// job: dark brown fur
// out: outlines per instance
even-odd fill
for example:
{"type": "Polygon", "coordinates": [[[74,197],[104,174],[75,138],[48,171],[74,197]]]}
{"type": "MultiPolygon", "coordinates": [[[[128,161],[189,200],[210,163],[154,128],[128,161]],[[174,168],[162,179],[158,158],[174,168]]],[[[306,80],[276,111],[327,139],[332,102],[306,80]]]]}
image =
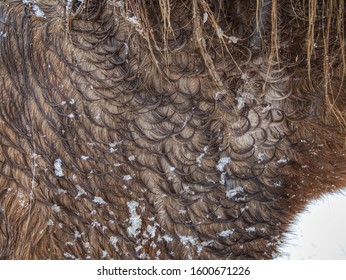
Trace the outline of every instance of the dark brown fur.
{"type": "Polygon", "coordinates": [[[345,12],[342,0],[317,1],[209,1],[205,0],[147,1],[61,1],[40,0],[24,4],[20,1],[0,1],[0,258],[5,259],[224,259],[266,259],[275,257],[278,245],[297,212],[301,211],[308,201],[345,185],[345,37],[345,12]]]}

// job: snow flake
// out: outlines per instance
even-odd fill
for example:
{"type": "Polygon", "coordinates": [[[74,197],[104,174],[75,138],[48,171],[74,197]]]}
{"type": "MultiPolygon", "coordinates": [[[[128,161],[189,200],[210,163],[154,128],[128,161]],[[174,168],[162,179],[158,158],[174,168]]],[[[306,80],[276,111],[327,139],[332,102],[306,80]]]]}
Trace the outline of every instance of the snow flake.
{"type": "Polygon", "coordinates": [[[86,195],[87,194],[83,188],[79,185],[76,185],[76,190],[77,188],[78,192],[75,198],[76,200],[79,196],[86,195]]]}
{"type": "Polygon", "coordinates": [[[130,175],[124,175],[123,180],[128,181],[130,181],[132,178],[132,176],[130,175]]]}
{"type": "Polygon", "coordinates": [[[232,43],[236,44],[238,41],[240,39],[234,36],[230,36],[228,39],[230,40],[227,42],[232,43]]]}
{"type": "Polygon", "coordinates": [[[265,156],[263,152],[259,152],[261,153],[258,153],[257,158],[258,161],[256,162],[261,163],[265,160],[265,156]]]}
{"type": "Polygon", "coordinates": [[[231,158],[229,157],[222,157],[218,162],[217,167],[216,165],[217,170],[220,170],[218,171],[223,172],[225,167],[229,162],[230,164],[231,158]]]}
{"type": "Polygon", "coordinates": [[[203,15],[203,23],[206,23],[208,19],[208,14],[206,11],[203,15]]]}
{"type": "Polygon", "coordinates": [[[145,259],[147,255],[145,254],[147,253],[143,253],[139,255],[139,259],[145,259]]]}
{"type": "Polygon", "coordinates": [[[277,159],[277,163],[287,163],[288,161],[288,159],[284,156],[282,157],[278,160],[277,159]]]}
{"type": "Polygon", "coordinates": [[[60,213],[60,206],[59,206],[56,204],[55,204],[51,207],[53,211],[58,213],[59,211],[60,213]]]}
{"type": "Polygon", "coordinates": [[[62,168],[62,160],[59,158],[55,160],[54,165],[54,169],[55,175],[59,177],[63,177],[64,175],[62,168]]]}
{"type": "Polygon", "coordinates": [[[123,8],[124,4],[123,0],[119,0],[117,1],[116,2],[116,6],[120,8],[123,8]]]}
{"type": "Polygon", "coordinates": [[[165,235],[161,237],[168,243],[173,241],[173,238],[172,237],[168,235],[165,235]]]}
{"type": "Polygon", "coordinates": [[[93,228],[96,227],[101,226],[101,225],[98,221],[94,220],[91,224],[93,228]]]}
{"type": "Polygon", "coordinates": [[[197,243],[197,238],[195,238],[191,236],[178,235],[180,239],[180,240],[184,246],[188,245],[190,243],[192,245],[196,245],[197,243]]]}
{"type": "Polygon", "coordinates": [[[45,17],[45,16],[44,12],[40,9],[40,7],[34,4],[32,7],[33,11],[34,11],[36,16],[39,17],[45,17]]]}
{"type": "Polygon", "coordinates": [[[63,194],[67,193],[67,191],[63,189],[60,188],[56,191],[58,191],[58,194],[63,194]]]}
{"type": "Polygon", "coordinates": [[[253,233],[256,232],[256,228],[254,227],[249,227],[244,230],[249,233],[253,233]]]}
{"type": "Polygon", "coordinates": [[[64,257],[72,260],[76,259],[77,258],[73,255],[68,253],[64,253],[64,257]]]}
{"type": "Polygon", "coordinates": [[[169,172],[174,172],[176,168],[172,166],[169,167],[169,172]]]}
{"type": "Polygon", "coordinates": [[[147,231],[152,239],[153,238],[154,238],[156,234],[156,223],[154,226],[148,225],[147,227],[147,231]]]}
{"type": "Polygon", "coordinates": [[[249,78],[249,77],[248,73],[244,73],[241,75],[241,79],[244,80],[248,80],[249,78]]]}
{"type": "Polygon", "coordinates": [[[135,160],[135,156],[132,155],[128,157],[129,162],[130,161],[134,161],[135,160]]]}
{"type": "Polygon", "coordinates": [[[89,159],[89,156],[83,155],[81,157],[82,160],[86,160],[89,159]]]}
{"type": "Polygon", "coordinates": [[[109,241],[112,246],[114,246],[115,249],[118,249],[117,245],[118,239],[116,236],[111,236],[109,241]]]}
{"type": "Polygon", "coordinates": [[[63,255],[67,258],[71,259],[75,259],[77,258],[73,255],[65,252],[63,255]]]}
{"type": "Polygon", "coordinates": [[[137,252],[139,252],[143,247],[144,246],[140,245],[136,247],[135,250],[137,252]]]}
{"type": "Polygon", "coordinates": [[[202,160],[205,155],[205,153],[201,153],[196,159],[196,163],[197,161],[199,168],[201,165],[202,160]]]}
{"type": "Polygon", "coordinates": [[[135,16],[129,17],[131,16],[127,16],[126,19],[127,21],[131,23],[131,24],[136,26],[140,26],[140,24],[138,18],[135,16]]]}
{"type": "Polygon", "coordinates": [[[239,187],[232,188],[234,189],[227,190],[226,195],[229,198],[231,198],[244,191],[244,189],[243,188],[238,186],[239,187]]]}
{"type": "Polygon", "coordinates": [[[197,253],[199,256],[202,251],[204,247],[208,246],[213,243],[213,240],[210,240],[202,242],[197,245],[197,253]]]}
{"type": "Polygon", "coordinates": [[[224,238],[231,236],[234,232],[236,230],[232,229],[228,229],[228,230],[221,231],[221,232],[217,234],[217,235],[221,237],[226,237],[224,238]]]}
{"type": "Polygon", "coordinates": [[[103,199],[102,197],[96,197],[96,195],[92,201],[97,204],[102,205],[106,204],[106,203],[103,199]]]}
{"type": "Polygon", "coordinates": [[[130,225],[127,229],[129,236],[136,237],[138,234],[140,230],[142,224],[142,220],[140,216],[137,214],[136,209],[139,205],[139,203],[135,201],[126,202],[129,209],[130,214],[130,218],[129,219],[130,225]]]}
{"type": "Polygon", "coordinates": [[[101,258],[106,258],[108,256],[108,252],[104,250],[103,249],[101,258]]]}

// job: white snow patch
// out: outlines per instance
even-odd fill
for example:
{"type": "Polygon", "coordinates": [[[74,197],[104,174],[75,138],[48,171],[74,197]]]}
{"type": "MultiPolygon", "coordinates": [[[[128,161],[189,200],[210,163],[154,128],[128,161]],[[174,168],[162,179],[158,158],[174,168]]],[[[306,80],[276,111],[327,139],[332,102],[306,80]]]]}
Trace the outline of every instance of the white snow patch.
{"type": "Polygon", "coordinates": [[[256,228],[254,227],[249,227],[245,229],[246,232],[251,233],[255,233],[256,232],[256,228]]]}
{"type": "Polygon", "coordinates": [[[135,160],[135,156],[132,155],[128,157],[129,162],[130,161],[134,161],[135,160]]]}
{"type": "Polygon", "coordinates": [[[68,118],[72,119],[76,116],[72,113],[70,113],[68,116],[68,118]]]}
{"type": "Polygon", "coordinates": [[[121,145],[123,141],[119,141],[119,142],[114,141],[114,142],[108,144],[110,148],[109,147],[109,151],[112,153],[116,151],[117,151],[117,145],[121,145]]]}
{"type": "Polygon", "coordinates": [[[218,162],[217,167],[216,165],[217,170],[220,170],[218,171],[223,172],[225,167],[229,162],[230,164],[231,158],[229,157],[222,157],[218,162]]]}
{"type": "Polygon", "coordinates": [[[103,249],[101,258],[106,258],[108,256],[108,252],[104,250],[103,249]]]}
{"type": "Polygon", "coordinates": [[[141,245],[140,245],[136,247],[135,250],[137,253],[144,247],[141,245]]]}
{"type": "Polygon", "coordinates": [[[172,166],[170,166],[169,169],[170,172],[174,172],[176,168],[172,166]]]}
{"type": "Polygon", "coordinates": [[[220,178],[220,184],[224,185],[226,180],[226,173],[224,172],[222,172],[220,178]]]}
{"type": "Polygon", "coordinates": [[[197,245],[197,253],[199,256],[202,251],[204,247],[208,246],[213,243],[213,240],[210,240],[202,242],[197,245]]]}
{"type": "Polygon", "coordinates": [[[98,221],[94,220],[91,224],[93,228],[96,227],[102,226],[101,225],[98,221]]]}
{"type": "Polygon", "coordinates": [[[203,23],[206,23],[208,19],[208,14],[206,11],[203,15],[203,23]]]}
{"type": "Polygon", "coordinates": [[[111,236],[109,241],[112,246],[116,249],[118,249],[117,245],[118,239],[116,236],[111,236]]]}
{"type": "Polygon", "coordinates": [[[79,185],[76,185],[76,188],[78,192],[75,198],[76,200],[79,196],[86,195],[87,194],[83,188],[79,185]]]}
{"type": "Polygon", "coordinates": [[[140,216],[137,214],[136,209],[139,205],[139,203],[135,201],[131,201],[127,203],[128,209],[129,207],[130,216],[129,221],[131,226],[127,228],[127,231],[130,237],[136,237],[138,234],[140,230],[142,224],[142,220],[140,216]]]}
{"type": "Polygon", "coordinates": [[[288,161],[288,159],[284,156],[282,157],[278,160],[277,159],[277,163],[287,163],[288,161]]]}
{"type": "Polygon", "coordinates": [[[132,177],[131,175],[125,175],[123,178],[123,180],[128,181],[129,181],[133,178],[132,177]]]}
{"type": "Polygon", "coordinates": [[[243,192],[244,190],[243,188],[238,186],[239,187],[236,187],[232,189],[226,191],[226,196],[229,198],[231,198],[235,196],[239,193],[243,192]]]}
{"type": "Polygon", "coordinates": [[[33,8],[34,11],[36,16],[41,17],[45,17],[45,15],[43,11],[36,5],[34,5],[33,8]]]}
{"type": "Polygon", "coordinates": [[[173,241],[173,238],[172,237],[168,235],[165,235],[161,237],[168,243],[173,241]]]}
{"type": "Polygon", "coordinates": [[[235,45],[238,41],[240,39],[234,36],[231,36],[227,39],[229,39],[228,42],[230,43],[234,43],[235,45]]]}
{"type": "Polygon", "coordinates": [[[67,191],[63,189],[59,188],[58,190],[58,194],[63,194],[67,193],[67,191]]]}
{"type": "Polygon", "coordinates": [[[180,240],[184,246],[188,245],[190,243],[192,245],[196,245],[198,240],[196,240],[198,239],[191,236],[179,235],[178,235],[180,239],[180,240]]]}
{"type": "Polygon", "coordinates": [[[49,219],[47,223],[48,226],[53,226],[54,225],[54,221],[51,219],[49,219]]]}
{"type": "Polygon", "coordinates": [[[138,18],[135,16],[129,17],[131,16],[127,16],[126,19],[127,21],[136,26],[139,26],[140,24],[138,18]]]}
{"type": "Polygon", "coordinates": [[[77,258],[73,255],[65,252],[63,255],[67,258],[74,259],[75,259],[77,258]]]}
{"type": "Polygon", "coordinates": [[[124,3],[123,0],[118,0],[117,2],[116,0],[116,5],[117,7],[122,8],[124,7],[124,3]]]}
{"type": "Polygon", "coordinates": [[[89,156],[83,155],[81,157],[82,160],[86,160],[89,159],[89,156]]]}
{"type": "Polygon", "coordinates": [[[257,159],[258,161],[256,162],[261,163],[265,160],[265,157],[264,153],[260,152],[259,154],[258,152],[257,159]]]}
{"type": "Polygon", "coordinates": [[[59,206],[56,204],[55,204],[51,207],[53,211],[58,213],[59,211],[60,213],[60,206],[59,206]]]}
{"type": "Polygon", "coordinates": [[[102,197],[96,197],[96,195],[92,201],[97,204],[102,205],[106,204],[106,203],[103,199],[102,197]]]}
{"type": "Polygon", "coordinates": [[[227,238],[228,237],[229,237],[233,234],[235,230],[233,229],[229,229],[227,230],[222,231],[216,235],[218,235],[218,236],[227,238]]]}
{"type": "Polygon", "coordinates": [[[62,160],[59,158],[55,160],[54,165],[54,169],[55,175],[59,177],[63,177],[64,175],[62,168],[62,160]]]}
{"type": "Polygon", "coordinates": [[[199,155],[196,159],[196,163],[197,161],[199,168],[201,165],[201,163],[203,158],[208,150],[208,146],[205,146],[203,150],[205,151],[199,155]]]}
{"type": "Polygon", "coordinates": [[[251,93],[245,92],[240,92],[240,96],[239,96],[235,98],[237,101],[237,106],[238,110],[242,109],[245,105],[247,101],[250,101],[254,99],[254,97],[251,93]]]}
{"type": "Polygon", "coordinates": [[[31,1],[32,5],[32,8],[34,12],[37,17],[45,17],[45,16],[44,12],[40,9],[40,7],[35,4],[39,1],[35,0],[37,1],[33,1],[23,0],[22,2],[25,4],[29,4],[31,1]]]}
{"type": "Polygon", "coordinates": [[[154,238],[156,234],[156,223],[154,226],[148,225],[147,227],[147,231],[152,239],[153,238],[154,238]]]}

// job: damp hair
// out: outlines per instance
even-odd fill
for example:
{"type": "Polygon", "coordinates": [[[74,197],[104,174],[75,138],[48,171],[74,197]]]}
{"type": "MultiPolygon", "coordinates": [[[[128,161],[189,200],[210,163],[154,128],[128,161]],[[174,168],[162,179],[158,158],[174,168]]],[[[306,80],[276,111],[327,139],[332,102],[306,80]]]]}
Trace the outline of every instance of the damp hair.
{"type": "Polygon", "coordinates": [[[225,1],[189,0],[65,1],[1,1],[0,9],[0,259],[273,259],[279,252],[278,247],[294,218],[305,206],[308,201],[339,190],[345,185],[345,46],[345,9],[343,0],[308,1],[246,0],[225,1]]]}

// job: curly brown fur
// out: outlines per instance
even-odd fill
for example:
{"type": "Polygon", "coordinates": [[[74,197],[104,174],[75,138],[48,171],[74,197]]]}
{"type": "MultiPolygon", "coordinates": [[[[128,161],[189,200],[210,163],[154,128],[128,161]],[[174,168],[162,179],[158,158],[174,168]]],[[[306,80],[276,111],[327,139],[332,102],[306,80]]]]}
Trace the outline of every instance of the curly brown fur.
{"type": "Polygon", "coordinates": [[[223,1],[200,0],[124,1],[62,1],[0,1],[0,258],[9,259],[264,259],[275,257],[283,234],[297,213],[312,199],[337,190],[345,184],[345,15],[344,0],[310,1],[245,0],[223,1]]]}

